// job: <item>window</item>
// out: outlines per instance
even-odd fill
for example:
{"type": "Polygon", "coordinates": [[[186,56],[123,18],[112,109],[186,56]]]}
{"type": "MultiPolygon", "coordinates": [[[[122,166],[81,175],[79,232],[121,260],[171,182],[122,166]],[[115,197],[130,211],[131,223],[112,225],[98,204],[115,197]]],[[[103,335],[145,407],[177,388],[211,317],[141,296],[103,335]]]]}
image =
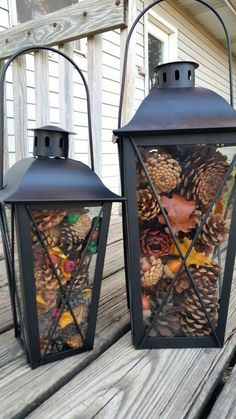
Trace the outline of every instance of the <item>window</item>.
{"type": "Polygon", "coordinates": [[[176,41],[177,33],[175,29],[171,27],[162,19],[153,12],[152,11],[149,15],[146,26],[146,35],[147,42],[146,49],[146,67],[147,71],[146,84],[146,88],[147,92],[151,90],[155,85],[156,81],[155,68],[159,65],[166,62],[176,60],[176,41]]]}
{"type": "Polygon", "coordinates": [[[80,0],[22,0],[16,1],[16,5],[17,19],[18,23],[22,23],[38,17],[55,11],[72,5],[78,2],[80,0]]]}

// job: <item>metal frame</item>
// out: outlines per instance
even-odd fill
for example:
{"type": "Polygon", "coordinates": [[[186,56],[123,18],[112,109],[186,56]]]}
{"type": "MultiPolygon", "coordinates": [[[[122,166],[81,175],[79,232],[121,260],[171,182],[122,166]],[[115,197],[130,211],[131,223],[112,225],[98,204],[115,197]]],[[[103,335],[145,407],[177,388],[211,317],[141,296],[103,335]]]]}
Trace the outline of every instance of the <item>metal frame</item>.
{"type": "MultiPolygon", "coordinates": [[[[159,4],[165,0],[154,0],[151,4],[147,5],[137,17],[131,27],[128,34],[126,42],[125,47],[123,62],[123,66],[121,82],[120,99],[119,103],[118,124],[118,128],[122,127],[121,126],[122,111],[124,95],[125,87],[125,82],[127,67],[127,61],[130,41],[135,28],[137,24],[144,15],[154,6],[159,4]]],[[[224,30],[226,38],[227,43],[228,57],[229,77],[230,93],[230,101],[232,108],[234,104],[233,89],[233,85],[232,62],[232,51],[229,33],[223,20],[219,13],[213,7],[203,0],[196,0],[196,2],[200,3],[210,9],[215,15],[219,20],[224,30]]]]}
{"type": "MultiPolygon", "coordinates": [[[[17,332],[17,337],[27,355],[28,361],[33,369],[41,365],[55,360],[62,359],[71,355],[84,352],[93,348],[99,299],[105,255],[105,251],[112,204],[111,202],[85,202],[84,205],[91,207],[101,206],[96,222],[93,225],[83,249],[80,261],[73,274],[70,286],[65,295],[65,293],[52,263],[41,234],[32,216],[32,210],[48,207],[53,208],[58,208],[57,204],[47,204],[46,201],[44,206],[35,204],[29,205],[20,204],[15,206],[12,212],[12,220],[15,220],[19,255],[20,281],[23,303],[24,314],[21,313],[20,324],[24,324],[24,329],[27,335],[22,337],[20,329],[17,332]],[[92,296],[88,311],[88,324],[83,348],[73,349],[51,354],[47,352],[61,316],[59,316],[53,321],[49,333],[49,341],[43,355],[40,354],[39,345],[39,333],[35,283],[31,280],[34,276],[34,268],[32,250],[32,241],[30,231],[30,223],[33,223],[35,229],[39,239],[45,250],[51,263],[51,268],[59,282],[59,287],[64,297],[60,310],[61,315],[66,305],[71,313],[79,334],[82,335],[78,324],[70,304],[70,294],[86,253],[93,234],[100,222],[100,227],[99,242],[97,256],[94,273],[92,291],[92,296]]],[[[12,281],[13,285],[15,281],[14,250],[14,246],[12,246],[13,275],[12,281]]],[[[15,243],[14,228],[12,228],[12,235],[13,243],[15,243]]],[[[76,200],[72,205],[76,205],[76,200]]],[[[18,323],[16,318],[16,328],[18,323]]],[[[21,306],[18,310],[21,311],[21,306]]]]}
{"type": "MultiPolygon", "coordinates": [[[[123,162],[122,177],[122,188],[128,198],[128,203],[124,203],[124,230],[126,245],[126,263],[128,264],[127,273],[129,277],[131,315],[132,331],[132,336],[135,347],[139,349],[144,348],[187,347],[223,347],[225,330],[234,263],[235,252],[236,250],[234,234],[236,227],[236,202],[234,202],[234,211],[232,217],[231,231],[229,236],[227,257],[226,258],[224,277],[220,302],[218,322],[216,329],[214,329],[208,316],[204,302],[194,281],[188,267],[185,263],[217,198],[220,194],[229,175],[236,162],[236,154],[234,157],[223,179],[213,200],[199,226],[191,245],[184,256],[179,248],[167,216],[160,202],[152,182],[146,170],[144,163],[137,147],[138,146],[150,147],[162,144],[169,145],[179,144],[184,145],[190,143],[187,141],[172,141],[176,137],[172,135],[166,137],[164,142],[161,136],[155,139],[153,137],[145,138],[138,137],[134,139],[130,137],[123,138],[119,143],[119,147],[120,157],[123,162]],[[146,175],[153,194],[160,207],[166,222],[180,255],[182,262],[169,287],[166,297],[162,302],[154,317],[149,327],[144,328],[141,299],[140,260],[139,233],[137,214],[136,189],[136,177],[135,156],[146,175]],[[188,274],[191,285],[195,291],[212,331],[213,336],[205,337],[150,337],[148,336],[167,299],[177,280],[183,265],[188,274]]],[[[231,135],[225,134],[224,141],[229,144],[232,144],[232,140],[231,135]]],[[[195,135],[195,144],[199,143],[195,135]]],[[[234,144],[236,143],[234,134],[234,144]]]]}

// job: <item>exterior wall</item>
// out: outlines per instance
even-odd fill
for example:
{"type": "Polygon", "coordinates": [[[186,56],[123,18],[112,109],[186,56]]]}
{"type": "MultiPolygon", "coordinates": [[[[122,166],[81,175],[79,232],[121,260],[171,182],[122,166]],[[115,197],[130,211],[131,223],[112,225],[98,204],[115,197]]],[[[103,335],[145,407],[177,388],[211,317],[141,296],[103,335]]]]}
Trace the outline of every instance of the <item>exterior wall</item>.
{"type": "MultiPolygon", "coordinates": [[[[165,22],[176,30],[177,42],[177,49],[169,51],[169,59],[191,60],[199,62],[200,67],[197,73],[197,85],[210,88],[218,93],[228,100],[229,94],[227,71],[227,57],[224,47],[214,39],[212,35],[205,29],[188,13],[180,6],[176,0],[168,0],[155,7],[155,11],[157,18],[157,26],[163,27],[165,22]]],[[[101,138],[96,138],[101,154],[100,174],[105,184],[115,192],[119,192],[119,170],[117,148],[112,142],[112,130],[117,127],[117,121],[120,87],[120,77],[124,35],[125,31],[116,30],[102,34],[102,62],[101,97],[102,103],[101,114],[101,138]]],[[[144,17],[137,26],[137,31],[134,40],[136,47],[131,49],[131,55],[134,55],[134,68],[129,70],[128,77],[135,77],[133,93],[131,88],[128,94],[133,100],[127,102],[132,108],[131,115],[135,111],[147,92],[147,84],[145,80],[145,75],[147,64],[145,57],[145,45],[148,26],[148,18],[144,17]]],[[[74,74],[73,79],[73,119],[75,135],[73,149],[74,157],[88,163],[88,143],[86,103],[84,89],[78,76],[74,74]]],[[[49,59],[49,124],[60,124],[59,93],[59,71],[58,58],[50,54],[49,59]]],[[[12,79],[12,71],[8,70],[6,93],[7,99],[8,133],[9,161],[11,165],[15,160],[14,115],[12,79]]],[[[35,107],[35,97],[34,60],[32,56],[28,56],[26,61],[27,81],[27,98],[28,128],[35,127],[36,122],[35,107]]],[[[81,51],[75,50],[73,58],[83,71],[87,78],[88,72],[88,65],[86,40],[81,51]]],[[[0,0],[0,30],[10,26],[8,7],[8,0],[0,0]]],[[[144,1],[138,0],[133,3],[134,15],[143,9],[144,1]]],[[[236,60],[234,60],[234,88],[236,101],[236,60]]],[[[29,153],[32,153],[32,134],[29,134],[29,153]]]]}

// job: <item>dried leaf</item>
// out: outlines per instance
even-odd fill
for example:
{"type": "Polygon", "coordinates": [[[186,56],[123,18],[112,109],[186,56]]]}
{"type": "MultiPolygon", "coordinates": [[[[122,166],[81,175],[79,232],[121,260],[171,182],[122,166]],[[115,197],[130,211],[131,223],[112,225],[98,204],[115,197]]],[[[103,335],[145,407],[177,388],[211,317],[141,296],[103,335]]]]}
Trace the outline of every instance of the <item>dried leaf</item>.
{"type": "MultiPolygon", "coordinates": [[[[180,231],[187,232],[196,226],[196,222],[193,216],[191,219],[192,212],[196,209],[195,201],[189,201],[183,197],[173,193],[173,198],[169,198],[163,195],[160,200],[162,205],[168,213],[168,218],[174,233],[178,233],[180,231]]],[[[166,224],[164,217],[159,215],[159,220],[162,224],[166,224]]]]}
{"type": "MultiPolygon", "coordinates": [[[[200,266],[211,263],[211,258],[207,256],[203,253],[197,252],[194,247],[193,247],[186,261],[187,266],[191,265],[195,265],[200,266]]],[[[184,238],[182,242],[178,242],[179,247],[182,252],[183,256],[185,256],[192,241],[187,238],[184,238]]],[[[180,256],[178,250],[174,244],[173,249],[173,254],[177,256],[180,256]]]]}

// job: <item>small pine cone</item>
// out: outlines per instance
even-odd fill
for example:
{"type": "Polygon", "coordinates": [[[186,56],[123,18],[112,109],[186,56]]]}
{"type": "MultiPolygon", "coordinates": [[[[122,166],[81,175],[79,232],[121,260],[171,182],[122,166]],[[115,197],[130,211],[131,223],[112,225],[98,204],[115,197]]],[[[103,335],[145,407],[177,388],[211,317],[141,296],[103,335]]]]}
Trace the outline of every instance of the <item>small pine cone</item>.
{"type": "MultiPolygon", "coordinates": [[[[218,281],[220,269],[219,265],[216,263],[212,263],[212,264],[199,267],[192,265],[189,266],[193,279],[205,304],[206,310],[214,327],[216,327],[218,315],[219,301],[218,281]]],[[[197,296],[192,286],[190,286],[186,292],[182,293],[179,297],[179,301],[181,308],[181,331],[188,336],[208,336],[212,333],[211,328],[197,296]]],[[[187,275],[186,271],[180,274],[185,279],[187,275]]]]}
{"type": "Polygon", "coordinates": [[[199,167],[197,168],[194,176],[192,181],[193,183],[193,187],[192,191],[195,202],[205,210],[207,210],[213,199],[224,177],[228,167],[227,156],[223,156],[220,152],[216,152],[214,156],[208,159],[204,165],[204,163],[199,167]]]}
{"type": "Polygon", "coordinates": [[[83,348],[84,345],[81,336],[78,334],[74,334],[74,335],[69,337],[65,337],[63,340],[67,345],[75,349],[82,348],[83,348]]]}
{"type": "Polygon", "coordinates": [[[198,245],[216,246],[224,241],[227,233],[229,231],[226,225],[226,221],[224,219],[221,214],[217,214],[211,213],[202,229],[202,231],[197,242],[198,245]]]}
{"type": "Polygon", "coordinates": [[[169,254],[171,252],[172,242],[171,236],[166,233],[163,233],[158,230],[144,229],[146,230],[143,230],[140,236],[140,243],[141,249],[144,254],[154,255],[158,257],[164,256],[169,254]]]}
{"type": "Polygon", "coordinates": [[[58,284],[57,279],[54,277],[50,268],[44,269],[42,267],[38,269],[35,269],[34,273],[35,279],[35,283],[37,291],[39,291],[42,289],[57,289],[59,285],[58,284]]]}
{"type": "Polygon", "coordinates": [[[52,248],[56,246],[57,246],[58,243],[60,238],[60,230],[58,228],[54,227],[52,228],[44,231],[44,237],[47,245],[52,248]]]}
{"type": "Polygon", "coordinates": [[[71,229],[74,239],[74,243],[79,243],[83,242],[90,231],[92,226],[92,222],[90,218],[87,214],[82,214],[84,215],[81,215],[78,221],[74,224],[70,225],[71,229]]]}
{"type": "Polygon", "coordinates": [[[163,265],[161,259],[158,258],[153,255],[154,256],[145,256],[141,257],[140,263],[141,277],[141,281],[142,287],[147,288],[154,286],[161,278],[163,274],[164,270],[163,265]]]}
{"type": "MultiPolygon", "coordinates": [[[[150,336],[159,336],[168,337],[175,336],[179,332],[180,328],[180,320],[179,311],[180,311],[179,307],[175,306],[172,294],[170,294],[165,305],[156,320],[150,333],[150,336]]],[[[155,316],[155,314],[158,310],[162,302],[166,295],[165,292],[156,291],[150,295],[150,301],[151,317],[147,321],[148,324],[150,324],[155,316]]]]}
{"type": "Polygon", "coordinates": [[[63,223],[60,227],[60,239],[59,244],[58,244],[61,250],[66,254],[68,254],[72,249],[74,244],[76,244],[78,243],[74,241],[77,240],[77,236],[74,234],[73,233],[71,229],[71,225],[67,223],[63,223]]]}
{"type": "Polygon", "coordinates": [[[44,209],[46,210],[36,211],[32,211],[32,214],[35,221],[39,229],[43,232],[54,227],[60,223],[64,218],[65,217],[67,212],[57,209],[48,210],[44,209]]]}
{"type": "Polygon", "coordinates": [[[164,153],[162,154],[154,155],[149,157],[146,161],[145,165],[147,169],[148,173],[152,180],[158,193],[166,193],[170,192],[176,188],[179,184],[180,180],[181,169],[179,164],[170,154],[164,153]]]}
{"type": "Polygon", "coordinates": [[[148,221],[156,218],[160,212],[160,208],[155,199],[153,195],[149,190],[150,189],[139,189],[137,192],[137,206],[138,218],[145,221],[146,220],[148,221]]]}
{"type": "MultiPolygon", "coordinates": [[[[184,266],[181,271],[186,273],[186,275],[182,275],[182,273],[180,273],[176,282],[175,283],[174,288],[176,293],[181,293],[188,289],[190,284],[189,278],[186,270],[184,266]]],[[[167,286],[166,290],[168,288],[175,276],[175,274],[169,269],[167,265],[166,264],[164,268],[165,274],[163,280],[164,281],[165,279],[167,286]]]]}
{"type": "Polygon", "coordinates": [[[38,315],[40,315],[46,313],[56,305],[57,294],[55,289],[47,289],[44,288],[37,290],[36,298],[37,304],[37,309],[38,315]]]}

